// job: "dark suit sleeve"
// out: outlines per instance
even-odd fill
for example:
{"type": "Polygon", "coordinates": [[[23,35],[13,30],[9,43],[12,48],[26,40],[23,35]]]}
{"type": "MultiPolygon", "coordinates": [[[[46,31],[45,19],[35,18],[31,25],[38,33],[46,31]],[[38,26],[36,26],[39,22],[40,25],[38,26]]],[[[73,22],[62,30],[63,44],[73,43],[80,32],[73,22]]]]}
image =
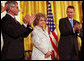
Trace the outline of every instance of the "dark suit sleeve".
{"type": "Polygon", "coordinates": [[[83,28],[82,30],[81,28],[80,33],[77,34],[77,36],[80,36],[78,37],[83,38],[83,28]]]}
{"type": "Polygon", "coordinates": [[[79,37],[83,38],[83,32],[80,32],[79,37]]]}
{"type": "MultiPolygon", "coordinates": [[[[75,32],[76,36],[80,36],[78,34],[80,33],[76,30],[75,32]]],[[[76,23],[80,24],[78,21],[74,20],[74,26],[76,23]]]]}
{"type": "Polygon", "coordinates": [[[24,33],[24,37],[27,37],[33,30],[33,28],[29,25],[27,25],[27,27],[28,31],[24,33]]]}
{"type": "Polygon", "coordinates": [[[16,25],[16,24],[12,22],[14,21],[8,21],[3,23],[2,22],[2,27],[4,32],[10,36],[16,38],[21,37],[19,36],[24,36],[24,37],[28,36],[28,34],[34,29],[30,29],[28,25],[26,29],[26,27],[23,26],[25,25],[19,25],[21,24],[16,25]]]}

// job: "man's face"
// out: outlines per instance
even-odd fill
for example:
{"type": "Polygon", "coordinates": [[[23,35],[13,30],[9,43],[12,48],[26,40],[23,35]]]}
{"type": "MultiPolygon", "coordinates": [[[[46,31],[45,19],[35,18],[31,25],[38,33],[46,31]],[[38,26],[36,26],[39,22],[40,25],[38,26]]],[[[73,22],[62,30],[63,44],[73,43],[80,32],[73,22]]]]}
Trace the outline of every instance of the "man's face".
{"type": "Polygon", "coordinates": [[[74,14],[74,9],[72,8],[68,8],[67,11],[67,17],[72,18],[73,18],[74,14]]]}
{"type": "Polygon", "coordinates": [[[14,16],[15,14],[15,16],[18,15],[19,10],[20,11],[18,7],[18,4],[16,2],[15,6],[10,8],[10,9],[14,16]]]}

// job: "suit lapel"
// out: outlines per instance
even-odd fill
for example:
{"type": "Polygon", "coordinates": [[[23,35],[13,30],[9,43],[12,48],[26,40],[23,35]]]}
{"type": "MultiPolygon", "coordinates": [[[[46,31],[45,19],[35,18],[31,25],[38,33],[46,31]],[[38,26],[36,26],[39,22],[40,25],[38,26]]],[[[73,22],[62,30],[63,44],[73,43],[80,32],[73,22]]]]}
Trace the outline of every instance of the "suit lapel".
{"type": "Polygon", "coordinates": [[[73,20],[73,27],[76,23],[76,20],[73,20]]]}
{"type": "Polygon", "coordinates": [[[69,28],[72,28],[72,26],[67,16],[66,21],[66,23],[69,28]]]}
{"type": "Polygon", "coordinates": [[[70,27],[68,28],[72,28],[71,24],[67,16],[66,21],[67,19],[66,24],[70,27]]]}
{"type": "Polygon", "coordinates": [[[12,24],[18,29],[18,28],[20,25],[20,23],[9,15],[7,13],[6,16],[8,19],[11,19],[7,21],[11,21],[12,24]]]}
{"type": "MultiPolygon", "coordinates": [[[[66,21],[70,28],[71,27],[72,28],[71,24],[67,16],[66,20],[68,21],[66,21]]],[[[76,22],[73,18],[73,26],[74,26],[76,22]]]]}
{"type": "Polygon", "coordinates": [[[10,16],[11,15],[6,14],[7,18],[11,19],[11,21],[15,22],[13,23],[17,23],[19,22],[10,16]]]}
{"type": "Polygon", "coordinates": [[[71,24],[68,18],[68,16],[65,21],[67,22],[65,22],[68,29],[68,30],[73,32],[73,29],[71,24]]]}

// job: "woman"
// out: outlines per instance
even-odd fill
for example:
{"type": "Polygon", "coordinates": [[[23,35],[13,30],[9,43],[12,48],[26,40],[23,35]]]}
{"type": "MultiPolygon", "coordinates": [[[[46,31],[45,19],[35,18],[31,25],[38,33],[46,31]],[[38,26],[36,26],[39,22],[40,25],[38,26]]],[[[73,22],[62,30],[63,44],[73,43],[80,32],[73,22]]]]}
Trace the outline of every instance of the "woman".
{"type": "Polygon", "coordinates": [[[33,60],[51,60],[52,49],[51,44],[49,37],[49,36],[46,30],[43,29],[43,27],[46,22],[46,18],[44,14],[40,13],[36,14],[36,19],[35,19],[33,24],[35,27],[32,33],[33,46],[32,59],[33,60]]]}

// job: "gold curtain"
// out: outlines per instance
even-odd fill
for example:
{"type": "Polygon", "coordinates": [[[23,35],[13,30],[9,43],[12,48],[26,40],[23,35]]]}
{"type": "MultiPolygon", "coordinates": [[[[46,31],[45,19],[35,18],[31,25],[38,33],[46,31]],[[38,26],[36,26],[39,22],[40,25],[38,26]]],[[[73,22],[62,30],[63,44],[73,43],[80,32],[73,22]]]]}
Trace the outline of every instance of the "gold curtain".
{"type": "MultiPolygon", "coordinates": [[[[66,17],[67,15],[66,14],[66,10],[67,6],[71,5],[75,7],[75,11],[74,20],[75,18],[78,22],[82,23],[82,14],[83,16],[82,11],[82,1],[49,1],[51,2],[51,6],[53,14],[53,16],[56,28],[58,35],[58,40],[60,38],[59,25],[59,19],[62,18],[66,17]]],[[[23,24],[22,18],[27,14],[27,13],[31,15],[31,14],[35,14],[41,12],[39,13],[44,13],[47,17],[47,1],[20,1],[20,18],[21,16],[20,20],[21,19],[20,23],[23,24]]],[[[32,50],[33,46],[32,39],[31,38],[31,34],[26,38],[24,40],[24,44],[25,50],[32,50]]],[[[78,36],[79,47],[79,49],[81,45],[81,41],[79,37],[78,36]]]]}

